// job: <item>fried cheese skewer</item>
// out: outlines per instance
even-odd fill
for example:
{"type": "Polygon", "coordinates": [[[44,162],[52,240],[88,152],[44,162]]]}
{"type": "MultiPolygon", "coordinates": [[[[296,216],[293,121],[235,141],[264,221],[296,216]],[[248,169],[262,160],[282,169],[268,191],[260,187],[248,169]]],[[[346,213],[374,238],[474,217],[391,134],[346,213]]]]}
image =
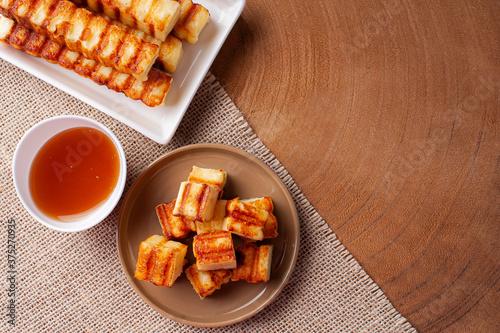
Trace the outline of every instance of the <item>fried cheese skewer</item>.
{"type": "Polygon", "coordinates": [[[160,40],[164,41],[178,20],[180,13],[180,6],[178,2],[173,0],[81,0],[71,0],[80,6],[88,6],[93,12],[102,12],[111,18],[119,20],[131,27],[139,29],[160,40]]]}
{"type": "Polygon", "coordinates": [[[118,20],[111,18],[103,13],[94,13],[109,21],[110,23],[123,29],[127,32],[140,38],[146,42],[154,44],[159,46],[159,55],[156,61],[156,65],[159,65],[159,68],[170,73],[174,73],[178,65],[183,54],[183,48],[181,39],[171,34],[168,35],[164,41],[162,41],[140,30],[133,28],[118,20]]]}
{"type": "Polygon", "coordinates": [[[181,39],[186,41],[191,44],[195,44],[198,40],[200,34],[202,30],[210,20],[210,15],[208,10],[204,7],[202,5],[193,3],[192,0],[175,0],[180,3],[181,9],[179,18],[173,29],[172,34],[173,34],[181,39]]]}
{"type": "Polygon", "coordinates": [[[67,48],[32,30],[26,28],[12,20],[0,15],[0,41],[9,44],[18,50],[23,51],[33,56],[42,58],[52,63],[56,63],[65,68],[71,70],[84,77],[89,78],[99,85],[104,85],[117,92],[122,92],[127,96],[135,100],[140,100],[146,105],[151,107],[164,105],[166,96],[170,88],[172,80],[171,76],[153,68],[149,74],[149,79],[146,81],[139,81],[130,75],[118,72],[115,68],[106,67],[95,61],[86,58],[81,54],[71,51],[67,48]]]}
{"type": "Polygon", "coordinates": [[[94,15],[88,10],[78,7],[70,1],[64,0],[0,0],[0,8],[6,10],[17,21],[24,26],[48,37],[59,44],[65,44],[71,51],[82,53],[85,57],[99,62],[105,66],[112,67],[123,73],[130,74],[140,81],[147,80],[148,74],[158,55],[159,47],[151,43],[148,43],[116,26],[112,25],[102,17],[94,15]]]}

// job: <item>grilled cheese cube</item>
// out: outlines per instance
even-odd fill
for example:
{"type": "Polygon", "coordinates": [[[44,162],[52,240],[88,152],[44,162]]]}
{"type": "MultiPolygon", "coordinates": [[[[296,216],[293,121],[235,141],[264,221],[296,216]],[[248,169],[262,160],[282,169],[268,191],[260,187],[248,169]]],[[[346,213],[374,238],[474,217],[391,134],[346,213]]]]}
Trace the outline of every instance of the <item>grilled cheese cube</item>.
{"type": "Polygon", "coordinates": [[[193,252],[196,259],[196,263],[198,270],[202,271],[222,269],[231,269],[236,267],[236,260],[231,233],[227,231],[216,231],[214,232],[204,233],[195,236],[193,240],[193,252]]]}
{"type": "Polygon", "coordinates": [[[237,248],[236,250],[238,257],[237,267],[233,271],[231,279],[233,281],[243,280],[251,283],[266,282],[270,279],[272,259],[272,253],[273,245],[262,245],[258,247],[253,244],[246,244],[237,248]]]}
{"type": "Polygon", "coordinates": [[[193,221],[184,219],[180,217],[177,217],[172,214],[175,204],[176,199],[168,204],[164,203],[156,207],[156,212],[163,231],[164,236],[168,239],[179,239],[184,238],[192,231],[196,230],[195,224],[193,221]]]}
{"type": "Polygon", "coordinates": [[[262,240],[264,237],[264,226],[269,217],[269,212],[263,209],[256,208],[246,204],[238,199],[234,199],[229,201],[226,207],[226,216],[223,223],[223,230],[232,232],[242,237],[245,237],[255,241],[262,240]]]}
{"type": "Polygon", "coordinates": [[[143,280],[149,280],[149,276],[157,255],[157,248],[167,242],[164,237],[157,235],[152,235],[140,244],[139,251],[138,260],[136,264],[136,270],[134,276],[136,279],[143,280]]]}
{"type": "Polygon", "coordinates": [[[197,234],[199,234],[216,231],[221,231],[225,215],[226,215],[226,208],[227,200],[218,200],[215,206],[213,217],[210,221],[204,222],[196,221],[196,230],[197,234]]]}
{"type": "Polygon", "coordinates": [[[138,260],[136,265],[135,278],[141,280],[148,280],[159,286],[171,287],[175,281],[180,276],[184,264],[185,256],[187,252],[187,245],[173,241],[167,241],[164,237],[157,235],[152,235],[140,244],[138,260]]]}
{"type": "Polygon", "coordinates": [[[180,4],[180,16],[172,31],[173,34],[182,39],[192,44],[196,43],[203,28],[207,25],[210,20],[210,15],[207,9],[201,5],[195,4],[190,0],[177,0],[180,4]]]}
{"type": "Polygon", "coordinates": [[[173,241],[167,241],[163,246],[159,248],[157,260],[154,266],[153,271],[150,277],[150,281],[159,286],[171,287],[177,278],[181,275],[184,264],[184,259],[187,252],[187,245],[173,241]]]}
{"type": "Polygon", "coordinates": [[[276,217],[272,213],[274,209],[274,205],[271,198],[268,196],[264,196],[266,197],[243,200],[246,204],[256,208],[263,209],[269,212],[269,216],[264,227],[264,238],[275,238],[278,236],[277,227],[278,229],[277,221],[276,217]]]}
{"type": "Polygon", "coordinates": [[[220,289],[223,284],[229,282],[232,274],[231,270],[224,269],[207,271],[202,271],[198,270],[197,266],[198,265],[194,264],[185,270],[186,275],[196,292],[200,297],[202,299],[207,296],[212,294],[216,290],[220,289]]]}
{"type": "Polygon", "coordinates": [[[187,181],[189,182],[182,182],[178,194],[172,215],[195,221],[208,221],[212,219],[215,206],[219,193],[216,189],[206,184],[195,183],[187,181]]]}
{"type": "Polygon", "coordinates": [[[263,231],[265,239],[278,237],[278,233],[277,228],[278,230],[278,225],[276,217],[271,213],[269,213],[269,216],[264,226],[264,231],[263,231]]]}
{"type": "Polygon", "coordinates": [[[206,184],[211,186],[219,190],[219,199],[222,194],[222,192],[227,180],[227,175],[225,171],[220,169],[214,169],[202,168],[195,166],[193,166],[188,178],[188,181],[196,183],[206,184]]]}

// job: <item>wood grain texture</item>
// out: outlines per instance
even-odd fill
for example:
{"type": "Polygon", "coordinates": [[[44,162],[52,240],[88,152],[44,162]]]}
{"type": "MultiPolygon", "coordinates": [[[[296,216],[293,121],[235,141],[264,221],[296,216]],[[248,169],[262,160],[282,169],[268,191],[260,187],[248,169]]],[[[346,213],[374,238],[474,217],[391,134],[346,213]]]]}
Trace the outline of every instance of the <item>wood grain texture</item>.
{"type": "Polygon", "coordinates": [[[263,141],[289,171],[303,191],[341,240],[398,309],[421,332],[496,332],[500,331],[500,117],[500,2],[491,0],[429,1],[387,0],[306,2],[298,0],[276,1],[248,0],[246,7],[211,69],[263,141]]]}

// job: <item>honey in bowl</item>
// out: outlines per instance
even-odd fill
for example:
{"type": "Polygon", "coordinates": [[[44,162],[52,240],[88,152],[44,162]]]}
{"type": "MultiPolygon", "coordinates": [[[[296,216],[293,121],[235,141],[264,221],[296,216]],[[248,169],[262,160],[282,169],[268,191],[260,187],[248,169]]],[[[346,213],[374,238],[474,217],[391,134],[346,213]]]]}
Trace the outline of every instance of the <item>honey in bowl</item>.
{"type": "Polygon", "coordinates": [[[31,195],[36,206],[46,215],[55,219],[66,222],[74,221],[86,215],[101,205],[112,193],[117,183],[120,169],[120,164],[118,152],[114,144],[109,137],[97,129],[88,127],[76,127],[64,131],[50,138],[41,148],[35,157],[30,170],[30,177],[29,182],[31,195]]]}

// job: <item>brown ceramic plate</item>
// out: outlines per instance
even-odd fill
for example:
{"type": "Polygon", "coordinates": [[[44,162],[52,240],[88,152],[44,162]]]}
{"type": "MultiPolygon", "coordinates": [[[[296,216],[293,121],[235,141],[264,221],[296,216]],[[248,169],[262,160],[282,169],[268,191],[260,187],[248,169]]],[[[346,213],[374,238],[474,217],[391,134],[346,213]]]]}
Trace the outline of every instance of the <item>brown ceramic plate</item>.
{"type": "MultiPolygon", "coordinates": [[[[150,306],[163,315],[179,322],[195,326],[213,327],[229,325],[251,317],[269,305],[281,291],[291,275],[297,259],[300,237],[298,216],[295,205],[287,189],[280,179],[268,166],[252,155],[233,147],[214,144],[199,144],[184,147],[170,152],[161,157],[141,173],[134,182],[125,197],[120,213],[117,238],[119,255],[123,270],[133,288],[150,306]],[[277,238],[260,242],[260,244],[274,244],[271,279],[266,283],[251,284],[241,281],[228,283],[211,295],[201,300],[183,273],[171,288],[154,286],[151,282],[137,280],[133,278],[140,242],[153,234],[163,234],[155,212],[155,207],[159,204],[175,199],[181,181],[186,180],[193,165],[208,168],[220,168],[227,172],[228,180],[224,190],[223,198],[230,199],[238,196],[243,199],[269,195],[273,200],[279,227],[277,238]]],[[[189,246],[187,258],[193,264],[191,237],[181,241],[189,246]]],[[[241,240],[234,236],[236,244],[241,240]]]]}

